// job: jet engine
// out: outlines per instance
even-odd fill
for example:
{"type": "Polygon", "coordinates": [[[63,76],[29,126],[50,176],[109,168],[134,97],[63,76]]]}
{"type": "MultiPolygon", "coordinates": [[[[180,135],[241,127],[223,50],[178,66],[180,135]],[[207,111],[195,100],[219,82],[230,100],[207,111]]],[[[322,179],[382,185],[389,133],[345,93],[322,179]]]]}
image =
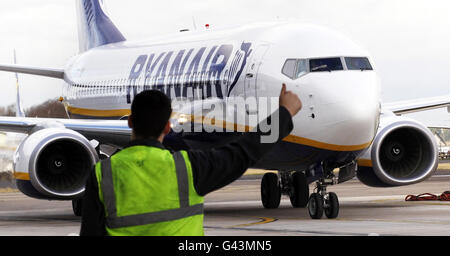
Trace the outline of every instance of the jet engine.
{"type": "Polygon", "coordinates": [[[93,166],[98,160],[98,156],[95,149],[85,137],[75,131],[59,128],[48,128],[37,131],[29,136],[23,141],[15,152],[14,163],[14,169],[16,173],[29,173],[29,181],[17,179],[17,187],[24,193],[32,197],[44,199],[73,199],[81,196],[84,191],[86,179],[93,166]]]}
{"type": "Polygon", "coordinates": [[[430,177],[437,168],[438,162],[438,147],[436,142],[434,136],[428,128],[416,121],[408,118],[391,115],[387,117],[382,116],[378,132],[371,146],[363,155],[358,162],[357,176],[360,181],[368,186],[379,187],[387,187],[407,185],[420,182],[430,177]]]}

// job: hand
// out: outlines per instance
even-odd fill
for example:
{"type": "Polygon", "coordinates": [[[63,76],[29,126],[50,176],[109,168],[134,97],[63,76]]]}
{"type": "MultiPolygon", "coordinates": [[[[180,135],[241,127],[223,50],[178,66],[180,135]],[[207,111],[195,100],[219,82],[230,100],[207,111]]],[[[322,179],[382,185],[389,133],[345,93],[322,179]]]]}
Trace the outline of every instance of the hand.
{"type": "Polygon", "coordinates": [[[292,117],[296,115],[302,108],[302,103],[297,94],[294,93],[290,91],[286,91],[286,85],[284,84],[283,83],[282,87],[279,100],[279,105],[284,107],[288,110],[292,117]]]}

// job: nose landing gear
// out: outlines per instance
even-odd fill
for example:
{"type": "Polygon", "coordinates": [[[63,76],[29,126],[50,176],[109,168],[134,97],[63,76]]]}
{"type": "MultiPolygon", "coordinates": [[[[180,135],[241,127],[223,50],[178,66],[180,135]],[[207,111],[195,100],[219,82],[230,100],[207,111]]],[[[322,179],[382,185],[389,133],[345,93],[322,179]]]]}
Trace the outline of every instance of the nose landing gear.
{"type": "Polygon", "coordinates": [[[337,195],[333,192],[327,192],[326,188],[328,185],[332,185],[337,184],[337,179],[333,175],[332,177],[319,179],[316,183],[316,192],[311,194],[308,204],[308,211],[312,219],[318,219],[322,218],[324,212],[327,217],[331,219],[336,218],[339,213],[339,203],[337,195]]]}

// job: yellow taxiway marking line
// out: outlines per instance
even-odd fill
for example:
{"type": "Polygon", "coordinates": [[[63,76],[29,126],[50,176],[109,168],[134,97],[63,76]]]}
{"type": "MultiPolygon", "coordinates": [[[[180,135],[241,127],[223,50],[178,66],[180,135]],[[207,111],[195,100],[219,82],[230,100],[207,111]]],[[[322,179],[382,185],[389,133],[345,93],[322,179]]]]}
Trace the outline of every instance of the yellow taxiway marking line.
{"type": "Polygon", "coordinates": [[[450,168],[450,163],[439,163],[438,168],[439,169],[445,169],[449,170],[450,168]]]}
{"type": "Polygon", "coordinates": [[[243,224],[234,225],[227,228],[233,228],[244,227],[256,225],[259,225],[273,222],[278,220],[279,219],[264,217],[259,217],[260,221],[251,223],[243,224]]]}
{"type": "MultiPolygon", "coordinates": [[[[0,193],[15,193],[20,191],[18,189],[8,188],[0,188],[0,193]]],[[[0,201],[2,200],[1,198],[0,201]]]]}

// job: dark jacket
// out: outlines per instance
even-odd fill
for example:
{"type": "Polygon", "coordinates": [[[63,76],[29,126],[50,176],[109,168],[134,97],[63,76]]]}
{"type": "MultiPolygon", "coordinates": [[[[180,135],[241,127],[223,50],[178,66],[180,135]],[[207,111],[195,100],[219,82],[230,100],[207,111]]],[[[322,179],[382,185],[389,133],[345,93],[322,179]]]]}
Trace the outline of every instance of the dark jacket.
{"type": "MultiPolygon", "coordinates": [[[[278,141],[274,143],[261,143],[261,138],[262,134],[259,132],[252,132],[246,133],[238,139],[224,146],[205,150],[189,150],[187,151],[192,167],[194,185],[197,193],[202,196],[219,189],[231,183],[240,177],[247,169],[253,165],[275,146],[277,142],[289,135],[293,128],[292,118],[289,112],[283,106],[279,110],[279,136],[278,141]]],[[[82,219],[80,236],[99,236],[106,235],[104,206],[99,199],[97,181],[94,168],[87,181],[86,188],[82,204],[82,219]]],[[[127,147],[142,145],[161,148],[165,148],[161,143],[156,140],[136,140],[130,142],[127,147]]]]}

